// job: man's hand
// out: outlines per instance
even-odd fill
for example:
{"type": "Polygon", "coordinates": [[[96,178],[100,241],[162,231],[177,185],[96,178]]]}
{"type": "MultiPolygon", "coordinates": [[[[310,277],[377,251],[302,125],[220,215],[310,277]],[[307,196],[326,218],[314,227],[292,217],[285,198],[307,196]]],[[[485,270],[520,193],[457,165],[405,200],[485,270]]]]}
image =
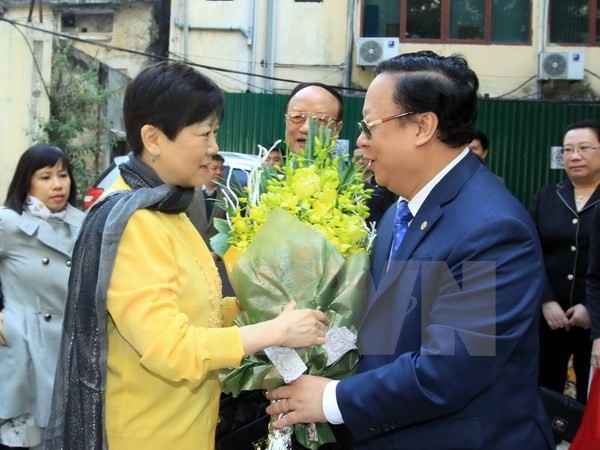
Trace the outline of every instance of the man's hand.
{"type": "Polygon", "coordinates": [[[287,385],[268,392],[267,397],[269,400],[276,401],[267,408],[267,413],[276,417],[280,414],[284,414],[281,418],[274,421],[272,425],[276,428],[282,428],[286,426],[300,423],[327,422],[323,410],[323,393],[326,385],[330,380],[326,378],[308,375],[303,375],[295,381],[287,385]]]}
{"type": "Polygon", "coordinates": [[[568,332],[570,327],[569,319],[557,301],[551,301],[542,303],[542,312],[545,319],[550,329],[555,330],[565,328],[568,332]]]}
{"type": "Polygon", "coordinates": [[[589,329],[591,325],[591,317],[586,307],[582,304],[578,304],[566,310],[566,316],[569,317],[569,322],[570,326],[575,326],[580,327],[584,329],[589,329]]]}

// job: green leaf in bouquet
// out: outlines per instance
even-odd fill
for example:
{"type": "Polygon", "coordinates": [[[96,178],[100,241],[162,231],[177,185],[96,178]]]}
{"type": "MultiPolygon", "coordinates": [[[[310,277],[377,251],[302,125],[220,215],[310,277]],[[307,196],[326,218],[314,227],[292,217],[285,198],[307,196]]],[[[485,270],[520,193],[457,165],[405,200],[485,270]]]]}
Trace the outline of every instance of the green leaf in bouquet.
{"type": "Polygon", "coordinates": [[[214,222],[215,228],[220,232],[213,236],[210,240],[212,250],[216,253],[222,257],[226,253],[230,246],[229,241],[229,226],[226,220],[217,218],[215,218],[214,222]]]}
{"type": "Polygon", "coordinates": [[[276,317],[287,303],[294,300],[298,303],[298,307],[325,310],[329,307],[329,303],[332,299],[330,293],[335,283],[335,279],[344,264],[344,259],[335,248],[319,230],[308,226],[292,215],[278,208],[272,212],[260,231],[249,245],[230,274],[230,280],[238,296],[238,300],[253,324],[276,317]]]}
{"type": "Polygon", "coordinates": [[[294,433],[299,443],[308,449],[313,450],[317,450],[322,444],[336,442],[335,436],[327,423],[305,424],[294,424],[294,433]],[[318,441],[311,440],[309,436],[310,435],[309,428],[313,424],[316,428],[316,433],[319,438],[318,441]]]}
{"type": "Polygon", "coordinates": [[[324,366],[320,371],[315,370],[308,373],[325,377],[336,380],[340,380],[356,373],[360,356],[357,348],[344,354],[337,362],[328,366],[324,366]]]}
{"type": "Polygon", "coordinates": [[[315,136],[317,127],[316,123],[316,119],[309,118],[309,137],[306,141],[304,152],[305,158],[309,161],[314,161],[314,139],[310,139],[311,136],[315,136]]]}
{"type": "Polygon", "coordinates": [[[242,365],[237,369],[233,371],[223,371],[221,376],[222,390],[225,394],[230,394],[236,397],[243,391],[270,389],[274,389],[283,385],[283,380],[277,369],[273,366],[265,355],[255,355],[244,358],[242,365]]]}
{"type": "Polygon", "coordinates": [[[319,125],[316,118],[309,118],[309,131],[306,143],[305,148],[300,151],[301,158],[299,158],[299,167],[305,167],[312,164],[321,157],[321,158],[326,157],[331,158],[333,149],[335,142],[336,136],[332,136],[332,132],[331,128],[325,125],[319,125]]]}
{"type": "Polygon", "coordinates": [[[267,165],[267,166],[263,168],[261,173],[259,185],[259,190],[260,194],[267,192],[269,181],[270,180],[279,176],[282,170],[277,168],[271,165],[267,165]]]}
{"type": "Polygon", "coordinates": [[[215,218],[213,222],[214,226],[217,231],[221,233],[228,234],[230,231],[230,227],[227,221],[227,220],[220,218],[215,218]]]}
{"type": "Polygon", "coordinates": [[[334,326],[339,327],[346,327],[353,331],[358,325],[358,318],[362,317],[368,290],[368,281],[370,277],[369,266],[370,262],[369,257],[367,252],[360,252],[348,256],[336,277],[336,284],[335,299],[330,302],[328,309],[328,317],[330,321],[330,327],[334,326]]]}
{"type": "Polygon", "coordinates": [[[349,184],[353,183],[354,179],[357,174],[356,168],[351,164],[345,165],[341,163],[339,166],[341,170],[340,173],[341,174],[340,181],[340,186],[339,190],[344,190],[349,184]]]}

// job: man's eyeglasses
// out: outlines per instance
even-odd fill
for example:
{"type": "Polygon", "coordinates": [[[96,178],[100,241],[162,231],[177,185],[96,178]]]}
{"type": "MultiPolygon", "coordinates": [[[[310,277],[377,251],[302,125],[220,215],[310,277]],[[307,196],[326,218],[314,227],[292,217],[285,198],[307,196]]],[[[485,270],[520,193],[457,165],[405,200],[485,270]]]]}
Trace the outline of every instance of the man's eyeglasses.
{"type": "Polygon", "coordinates": [[[325,114],[308,112],[290,112],[285,114],[286,120],[294,124],[300,124],[304,122],[308,118],[312,118],[317,120],[318,125],[329,125],[336,122],[336,120],[329,116],[325,114]]]}
{"type": "Polygon", "coordinates": [[[379,124],[395,119],[409,115],[415,113],[412,111],[408,111],[410,112],[405,112],[390,116],[385,118],[379,119],[374,120],[370,122],[366,122],[364,119],[358,122],[358,127],[360,132],[365,134],[369,140],[372,136],[370,128],[375,125],[379,124]]]}
{"type": "Polygon", "coordinates": [[[575,147],[566,147],[562,148],[560,152],[564,156],[572,156],[575,152],[576,151],[581,155],[582,155],[586,154],[592,150],[599,149],[600,147],[600,146],[581,145],[583,146],[575,147]]]}

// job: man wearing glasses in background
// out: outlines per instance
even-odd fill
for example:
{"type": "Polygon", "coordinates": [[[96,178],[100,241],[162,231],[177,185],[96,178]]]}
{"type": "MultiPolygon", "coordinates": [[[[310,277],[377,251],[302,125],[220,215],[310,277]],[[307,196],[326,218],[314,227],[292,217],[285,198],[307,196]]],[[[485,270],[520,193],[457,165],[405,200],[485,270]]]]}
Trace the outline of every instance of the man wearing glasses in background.
{"type": "Polygon", "coordinates": [[[534,225],[524,207],[500,184],[467,147],[475,130],[478,78],[461,56],[443,57],[428,51],[402,55],[380,63],[366,95],[357,145],[362,148],[378,183],[401,197],[396,207],[391,207],[382,218],[372,252],[372,287],[358,333],[360,360],[357,375],[338,381],[305,374],[289,385],[270,391],[268,398],[274,401],[266,410],[271,414],[285,414],[273,423],[278,428],[296,423],[327,422],[344,425],[354,440],[343,449],[479,449],[492,450],[525,449],[549,450],[555,447],[537,387],[539,305],[544,279],[541,250],[534,225]]]}
{"type": "Polygon", "coordinates": [[[308,118],[316,118],[318,122],[331,128],[333,136],[338,135],[342,127],[343,101],[341,94],[331,87],[320,83],[302,83],[296,86],[291,93],[285,105],[285,118],[286,124],[285,137],[291,152],[297,153],[306,146],[306,140],[308,135],[309,123],[308,118]]]}

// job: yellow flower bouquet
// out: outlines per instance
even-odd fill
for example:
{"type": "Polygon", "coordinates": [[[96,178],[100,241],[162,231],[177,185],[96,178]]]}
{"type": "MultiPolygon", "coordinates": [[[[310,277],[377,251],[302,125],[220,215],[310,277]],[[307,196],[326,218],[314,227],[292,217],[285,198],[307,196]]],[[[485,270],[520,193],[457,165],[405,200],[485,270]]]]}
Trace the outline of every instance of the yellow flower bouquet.
{"type": "MultiPolygon", "coordinates": [[[[226,372],[222,378],[223,391],[236,396],[244,390],[272,389],[292,380],[303,372],[338,379],[352,374],[358,361],[358,353],[354,344],[357,325],[366,296],[369,262],[368,255],[375,232],[366,222],[369,212],[366,202],[371,192],[364,187],[361,174],[346,156],[335,155],[335,139],[328,128],[322,127],[315,134],[315,124],[311,122],[306,149],[297,154],[289,154],[281,167],[257,167],[250,173],[248,185],[238,198],[232,195],[227,196],[227,218],[215,224],[220,233],[211,240],[212,248],[223,258],[243,312],[234,321],[241,326],[275,318],[291,300],[295,300],[300,308],[321,309],[328,317],[330,322],[325,345],[298,349],[278,349],[244,358],[239,368],[226,372]]],[[[327,424],[297,424],[292,431],[301,445],[316,450],[321,444],[335,440],[327,424]]],[[[271,429],[269,449],[290,448],[291,428],[282,434],[271,429]]]]}

